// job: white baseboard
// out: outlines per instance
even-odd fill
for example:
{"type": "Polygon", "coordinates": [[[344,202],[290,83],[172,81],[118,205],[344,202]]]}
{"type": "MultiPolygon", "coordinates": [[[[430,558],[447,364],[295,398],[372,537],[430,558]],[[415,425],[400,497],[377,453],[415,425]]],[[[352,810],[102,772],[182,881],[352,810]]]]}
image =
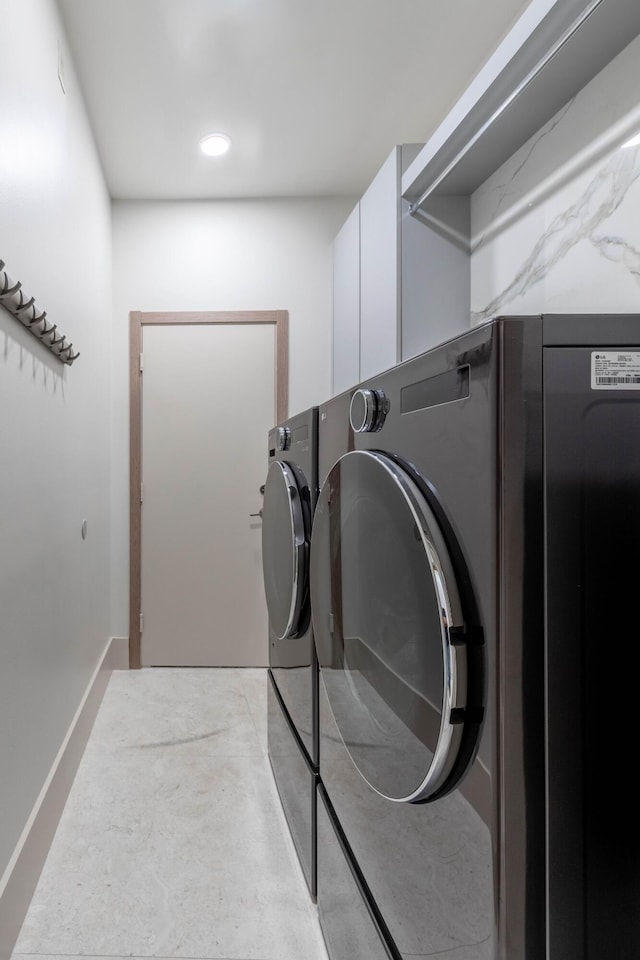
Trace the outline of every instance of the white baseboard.
{"type": "Polygon", "coordinates": [[[107,645],[90,681],[7,868],[0,880],[0,960],[10,960],[12,953],[46,858],[110,676],[113,669],[129,669],[128,639],[112,638],[107,645]]]}

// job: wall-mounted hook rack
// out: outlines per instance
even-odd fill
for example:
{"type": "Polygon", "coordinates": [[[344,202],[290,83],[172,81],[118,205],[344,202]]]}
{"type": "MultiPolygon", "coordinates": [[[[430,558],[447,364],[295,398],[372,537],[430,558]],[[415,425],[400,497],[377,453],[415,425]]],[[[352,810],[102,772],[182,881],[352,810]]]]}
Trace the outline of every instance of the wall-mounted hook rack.
{"type": "Polygon", "coordinates": [[[4,261],[0,259],[0,304],[4,307],[50,350],[61,362],[70,365],[75,361],[80,354],[73,351],[73,344],[67,341],[66,337],[60,334],[56,336],[57,324],[48,324],[46,311],[39,310],[35,304],[34,297],[27,297],[23,292],[21,283],[13,280],[6,271],[4,261]]]}

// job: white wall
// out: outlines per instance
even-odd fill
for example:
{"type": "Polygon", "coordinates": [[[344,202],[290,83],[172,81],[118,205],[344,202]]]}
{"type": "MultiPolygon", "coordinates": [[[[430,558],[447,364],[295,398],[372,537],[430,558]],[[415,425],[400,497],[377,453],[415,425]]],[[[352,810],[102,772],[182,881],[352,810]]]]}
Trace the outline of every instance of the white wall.
{"type": "Polygon", "coordinates": [[[472,198],[471,320],[476,323],[496,314],[555,312],[640,312],[640,146],[624,149],[621,145],[640,132],[640,89],[638,85],[640,37],[633,42],[475,192],[472,198]]]}
{"type": "MultiPolygon", "coordinates": [[[[129,351],[129,311],[244,310],[288,309],[290,322],[290,415],[323,401],[330,393],[331,269],[331,242],[355,201],[351,198],[311,200],[258,200],[207,202],[116,202],[113,207],[113,254],[114,278],[112,468],[112,628],[114,635],[128,636],[128,576],[129,566],[128,519],[129,351]]],[[[221,398],[225,413],[232,425],[233,398],[221,398]]]]}
{"type": "Polygon", "coordinates": [[[0,307],[0,892],[5,869],[109,636],[109,424],[111,277],[110,204],[68,55],[65,96],[57,77],[58,44],[66,42],[53,0],[3,0],[0,34],[0,254],[10,274],[73,342],[81,355],[71,368],[64,366],[4,309],[0,307]],[[88,537],[81,540],[81,522],[88,520],[88,537]]]}

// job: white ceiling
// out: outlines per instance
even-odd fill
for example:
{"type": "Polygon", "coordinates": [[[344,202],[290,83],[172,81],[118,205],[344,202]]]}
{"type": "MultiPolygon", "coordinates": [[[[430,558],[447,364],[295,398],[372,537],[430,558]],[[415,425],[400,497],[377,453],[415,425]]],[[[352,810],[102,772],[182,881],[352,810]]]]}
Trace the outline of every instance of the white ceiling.
{"type": "Polygon", "coordinates": [[[289,196],[360,196],[395,144],[424,142],[454,103],[528,3],[523,0],[197,0],[58,0],[111,194],[116,199],[204,199],[289,196]],[[198,153],[198,141],[208,132],[224,132],[232,138],[233,148],[224,158],[208,159],[198,153]]]}

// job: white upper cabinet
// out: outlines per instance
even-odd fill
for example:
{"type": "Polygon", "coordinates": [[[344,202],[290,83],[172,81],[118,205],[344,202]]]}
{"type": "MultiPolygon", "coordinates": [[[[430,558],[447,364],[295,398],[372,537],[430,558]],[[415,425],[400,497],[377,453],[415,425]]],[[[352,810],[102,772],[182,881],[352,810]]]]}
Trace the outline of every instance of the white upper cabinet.
{"type": "MultiPolygon", "coordinates": [[[[401,331],[402,290],[405,282],[402,269],[403,203],[400,195],[402,174],[421,149],[420,143],[395,147],[335,238],[333,245],[333,394],[339,393],[396,364],[402,357],[401,331]]],[[[413,310],[418,309],[413,286],[411,300],[413,310]]]]}
{"type": "Polygon", "coordinates": [[[396,364],[400,357],[398,320],[400,308],[400,209],[401,148],[396,146],[360,200],[360,376],[364,380],[396,364]]]}
{"type": "Polygon", "coordinates": [[[360,205],[356,205],[333,242],[333,338],[332,391],[334,395],[358,383],[360,379],[360,205]]]}

